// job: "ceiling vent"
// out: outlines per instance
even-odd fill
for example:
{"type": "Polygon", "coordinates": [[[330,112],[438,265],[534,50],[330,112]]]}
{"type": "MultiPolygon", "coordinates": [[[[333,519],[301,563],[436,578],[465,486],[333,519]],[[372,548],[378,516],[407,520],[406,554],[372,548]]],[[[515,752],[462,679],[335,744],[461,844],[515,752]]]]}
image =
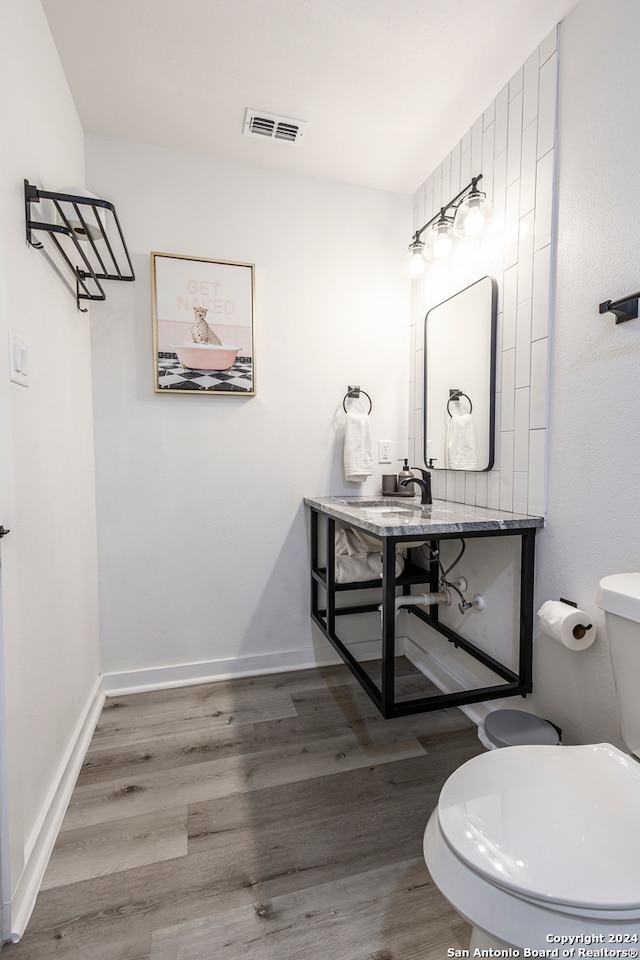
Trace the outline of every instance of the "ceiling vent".
{"type": "Polygon", "coordinates": [[[308,122],[292,118],[247,108],[245,115],[244,128],[243,132],[245,135],[286,142],[293,144],[299,144],[304,136],[308,122]]]}

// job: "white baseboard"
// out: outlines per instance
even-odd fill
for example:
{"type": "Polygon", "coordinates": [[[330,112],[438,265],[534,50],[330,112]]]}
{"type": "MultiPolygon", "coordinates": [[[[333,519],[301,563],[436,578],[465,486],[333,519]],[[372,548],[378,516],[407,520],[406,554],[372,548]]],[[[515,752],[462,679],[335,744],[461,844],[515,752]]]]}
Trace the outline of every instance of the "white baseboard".
{"type": "MultiPolygon", "coordinates": [[[[271,674],[343,663],[328,641],[321,646],[302,650],[273,653],[238,658],[182,663],[129,671],[105,673],[103,677],[103,689],[107,697],[118,696],[152,690],[211,682],[222,680],[271,674]]],[[[380,658],[380,641],[359,641],[349,646],[357,650],[358,662],[380,658]]]]}
{"type": "MultiPolygon", "coordinates": [[[[445,662],[422,647],[413,639],[407,638],[405,644],[405,656],[429,679],[444,693],[449,693],[467,690],[476,686],[481,686],[485,681],[463,665],[456,663],[454,673],[451,664],[445,662]]],[[[459,705],[458,707],[479,727],[489,711],[494,708],[482,703],[459,705]]]]}
{"type": "Polygon", "coordinates": [[[44,873],[64,817],[76,781],[103,706],[105,698],[100,677],[98,677],[72,735],[38,819],[27,842],[25,852],[25,865],[10,905],[10,940],[16,943],[22,936],[32,912],[44,873]]]}

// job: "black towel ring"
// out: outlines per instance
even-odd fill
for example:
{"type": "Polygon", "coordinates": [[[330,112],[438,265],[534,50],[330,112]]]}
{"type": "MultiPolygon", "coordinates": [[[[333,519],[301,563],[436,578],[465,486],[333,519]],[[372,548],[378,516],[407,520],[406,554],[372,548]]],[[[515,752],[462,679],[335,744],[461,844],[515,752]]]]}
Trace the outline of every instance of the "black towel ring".
{"type": "Polygon", "coordinates": [[[370,414],[372,410],[372,401],[370,396],[365,391],[358,388],[351,389],[351,387],[343,399],[343,408],[345,413],[347,413],[346,402],[348,398],[358,399],[360,395],[364,395],[369,401],[369,409],[368,414],[370,414]]]}
{"type": "Polygon", "coordinates": [[[473,412],[472,411],[472,402],[468,395],[467,395],[461,391],[459,391],[451,395],[447,403],[447,411],[450,417],[452,416],[449,405],[454,400],[458,400],[462,397],[465,397],[469,403],[469,413],[473,412]]]}

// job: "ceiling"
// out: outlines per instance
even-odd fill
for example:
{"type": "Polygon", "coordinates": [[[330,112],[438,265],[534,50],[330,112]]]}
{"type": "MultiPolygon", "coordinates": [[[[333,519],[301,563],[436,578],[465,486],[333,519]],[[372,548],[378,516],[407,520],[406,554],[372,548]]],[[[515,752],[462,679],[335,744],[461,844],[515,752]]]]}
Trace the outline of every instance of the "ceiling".
{"type": "Polygon", "coordinates": [[[412,193],[445,156],[545,36],[578,0],[42,0],[85,132],[219,156],[227,160],[403,193],[412,193]],[[308,121],[306,133],[299,145],[242,135],[246,107],[308,121]]]}

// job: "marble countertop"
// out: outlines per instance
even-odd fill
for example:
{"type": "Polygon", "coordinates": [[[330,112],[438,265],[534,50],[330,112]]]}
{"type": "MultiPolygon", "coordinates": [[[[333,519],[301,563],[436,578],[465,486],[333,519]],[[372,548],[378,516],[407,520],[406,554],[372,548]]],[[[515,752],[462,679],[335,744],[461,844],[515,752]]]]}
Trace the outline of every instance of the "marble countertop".
{"type": "Polygon", "coordinates": [[[528,528],[542,527],[545,521],[542,517],[519,514],[436,499],[432,505],[421,505],[419,498],[367,497],[347,497],[306,497],[304,503],[323,513],[381,537],[402,536],[431,536],[512,529],[516,531],[528,528]]]}

